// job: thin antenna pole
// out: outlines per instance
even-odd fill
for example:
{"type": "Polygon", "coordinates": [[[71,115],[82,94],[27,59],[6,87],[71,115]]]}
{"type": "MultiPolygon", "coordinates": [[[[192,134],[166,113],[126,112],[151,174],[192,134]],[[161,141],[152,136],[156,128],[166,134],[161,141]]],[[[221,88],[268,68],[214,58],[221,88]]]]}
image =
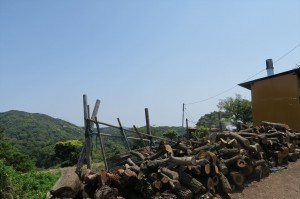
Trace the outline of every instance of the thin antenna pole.
{"type": "Polygon", "coordinates": [[[183,102],[182,116],[182,128],[181,133],[183,136],[184,132],[184,113],[185,105],[183,102]]]}

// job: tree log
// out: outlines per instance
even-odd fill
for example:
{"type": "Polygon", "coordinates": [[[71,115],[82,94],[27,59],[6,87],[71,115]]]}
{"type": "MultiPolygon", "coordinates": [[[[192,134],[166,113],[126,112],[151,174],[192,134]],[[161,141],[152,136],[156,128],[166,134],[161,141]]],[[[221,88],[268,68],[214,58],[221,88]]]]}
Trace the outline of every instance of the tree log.
{"type": "Polygon", "coordinates": [[[228,159],[223,159],[222,162],[228,167],[229,167],[234,164],[236,164],[237,160],[243,157],[242,156],[242,155],[239,154],[239,155],[233,157],[228,159]]]}
{"type": "Polygon", "coordinates": [[[183,185],[189,188],[193,193],[197,194],[198,192],[202,192],[206,190],[204,186],[203,186],[201,182],[199,182],[199,181],[188,174],[182,171],[177,172],[179,173],[179,182],[183,185]]]}
{"type": "Polygon", "coordinates": [[[240,152],[241,151],[237,148],[225,148],[218,150],[218,154],[223,158],[230,158],[235,156],[239,154],[240,152]]]}
{"type": "Polygon", "coordinates": [[[196,165],[196,158],[193,156],[177,157],[172,156],[170,157],[168,162],[172,165],[172,164],[175,165],[196,165]]]}
{"type": "Polygon", "coordinates": [[[232,139],[236,139],[239,143],[243,144],[243,146],[247,146],[246,147],[250,145],[250,144],[249,140],[243,137],[236,133],[232,133],[232,132],[230,133],[226,133],[218,134],[217,137],[220,138],[226,139],[228,137],[232,139]]]}
{"type": "Polygon", "coordinates": [[[243,168],[247,166],[247,162],[243,159],[237,159],[237,160],[236,164],[238,168],[243,168]]]}
{"type": "Polygon", "coordinates": [[[109,187],[110,186],[104,185],[106,186],[103,186],[99,189],[96,190],[94,197],[96,199],[116,199],[118,194],[118,189],[109,187]]]}
{"type": "Polygon", "coordinates": [[[251,175],[253,171],[253,168],[255,168],[251,165],[248,164],[244,167],[239,169],[239,171],[243,176],[247,176],[246,177],[251,175]]]}
{"type": "Polygon", "coordinates": [[[227,175],[228,171],[228,167],[221,161],[218,161],[218,166],[220,171],[225,175],[227,175]]]}
{"type": "Polygon", "coordinates": [[[144,160],[145,158],[143,154],[137,151],[130,151],[131,154],[135,156],[140,160],[144,160]]]}
{"type": "Polygon", "coordinates": [[[265,121],[260,122],[265,126],[271,126],[273,128],[277,129],[277,130],[285,132],[288,128],[289,130],[289,126],[285,124],[278,123],[274,123],[265,121]]]}
{"type": "Polygon", "coordinates": [[[163,183],[159,180],[154,180],[156,181],[152,182],[152,187],[156,189],[157,190],[161,190],[161,189],[163,185],[163,183]]]}
{"type": "Polygon", "coordinates": [[[179,174],[176,172],[164,167],[160,168],[159,172],[160,172],[166,175],[171,179],[174,180],[178,180],[179,178],[179,174]]]}
{"type": "Polygon", "coordinates": [[[183,186],[179,186],[181,187],[174,187],[173,192],[177,195],[178,199],[192,199],[193,197],[193,192],[187,188],[183,186]]]}
{"type": "Polygon", "coordinates": [[[57,182],[55,184],[51,189],[50,192],[53,196],[63,198],[63,197],[70,198],[74,198],[77,194],[81,187],[81,183],[79,177],[74,171],[70,170],[64,170],[61,175],[57,182]]]}
{"type": "Polygon", "coordinates": [[[173,150],[171,146],[166,144],[162,145],[160,145],[157,152],[151,156],[146,159],[153,160],[154,160],[158,158],[167,153],[169,157],[170,156],[173,156],[173,150]]]}
{"type": "Polygon", "coordinates": [[[263,172],[262,167],[261,165],[257,165],[259,166],[255,167],[252,175],[255,180],[260,180],[262,177],[263,173],[262,170],[263,172]]]}
{"type": "Polygon", "coordinates": [[[245,178],[241,173],[237,172],[233,172],[235,171],[229,173],[229,174],[233,183],[238,186],[244,185],[243,184],[245,180],[245,178]]]}
{"type": "Polygon", "coordinates": [[[289,153],[288,156],[288,160],[291,162],[296,162],[298,158],[298,154],[296,153],[289,153]]]}
{"type": "Polygon", "coordinates": [[[220,176],[219,176],[222,188],[222,190],[226,193],[230,193],[232,192],[232,188],[228,180],[225,176],[224,174],[220,173],[220,176]]]}

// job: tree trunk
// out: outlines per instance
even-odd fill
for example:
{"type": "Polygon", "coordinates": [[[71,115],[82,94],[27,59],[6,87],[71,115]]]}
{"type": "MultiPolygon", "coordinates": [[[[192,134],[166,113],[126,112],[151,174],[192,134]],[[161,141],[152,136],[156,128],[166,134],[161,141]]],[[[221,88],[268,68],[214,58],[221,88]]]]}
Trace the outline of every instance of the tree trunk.
{"type": "Polygon", "coordinates": [[[179,171],[179,182],[183,185],[187,187],[191,190],[194,192],[192,193],[198,194],[196,193],[201,192],[205,191],[205,187],[203,186],[201,182],[199,182],[199,181],[188,174],[182,171],[179,171]]]}
{"type": "Polygon", "coordinates": [[[237,172],[230,172],[229,174],[233,183],[238,186],[244,185],[243,184],[245,180],[245,178],[241,173],[237,172]]]}
{"type": "Polygon", "coordinates": [[[57,182],[55,184],[51,189],[50,192],[53,196],[63,198],[63,197],[70,198],[74,198],[77,194],[79,191],[81,187],[81,183],[79,178],[77,174],[73,171],[69,170],[64,170],[57,182]]]}
{"type": "Polygon", "coordinates": [[[225,176],[224,174],[220,173],[220,180],[222,188],[222,190],[226,193],[231,193],[232,191],[231,185],[230,184],[228,180],[225,176]]]}
{"type": "Polygon", "coordinates": [[[112,188],[106,185],[104,186],[103,186],[99,189],[96,190],[94,197],[96,199],[117,199],[118,191],[116,188],[112,188]]]}

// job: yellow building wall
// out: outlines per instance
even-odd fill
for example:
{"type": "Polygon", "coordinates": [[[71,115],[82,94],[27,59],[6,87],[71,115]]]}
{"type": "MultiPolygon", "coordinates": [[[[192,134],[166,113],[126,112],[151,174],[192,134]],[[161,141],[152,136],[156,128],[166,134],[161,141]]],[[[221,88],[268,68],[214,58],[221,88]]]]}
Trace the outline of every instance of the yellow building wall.
{"type": "Polygon", "coordinates": [[[290,73],[284,75],[258,81],[253,83],[251,87],[252,92],[252,103],[253,117],[254,125],[260,125],[262,121],[266,121],[282,123],[289,125],[293,129],[300,132],[300,103],[299,99],[300,91],[299,87],[300,83],[299,78],[297,74],[290,73]]]}

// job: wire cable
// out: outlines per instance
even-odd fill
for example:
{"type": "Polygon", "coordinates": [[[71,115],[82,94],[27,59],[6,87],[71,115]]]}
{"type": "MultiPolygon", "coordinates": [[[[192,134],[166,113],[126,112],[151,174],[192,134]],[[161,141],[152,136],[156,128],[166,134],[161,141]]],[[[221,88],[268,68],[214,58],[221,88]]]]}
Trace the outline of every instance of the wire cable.
{"type": "MultiPolygon", "coordinates": [[[[191,105],[207,101],[214,98],[219,96],[232,90],[234,89],[239,85],[236,85],[219,93],[210,97],[204,99],[189,103],[185,103],[185,105],[191,105]]],[[[297,44],[297,45],[287,52],[274,61],[274,64],[278,62],[287,56],[292,52],[298,48],[299,46],[300,48],[300,43],[297,44]]],[[[264,71],[266,70],[264,69],[262,69],[262,70],[248,78],[243,81],[247,81],[258,75],[264,71]]]]}

